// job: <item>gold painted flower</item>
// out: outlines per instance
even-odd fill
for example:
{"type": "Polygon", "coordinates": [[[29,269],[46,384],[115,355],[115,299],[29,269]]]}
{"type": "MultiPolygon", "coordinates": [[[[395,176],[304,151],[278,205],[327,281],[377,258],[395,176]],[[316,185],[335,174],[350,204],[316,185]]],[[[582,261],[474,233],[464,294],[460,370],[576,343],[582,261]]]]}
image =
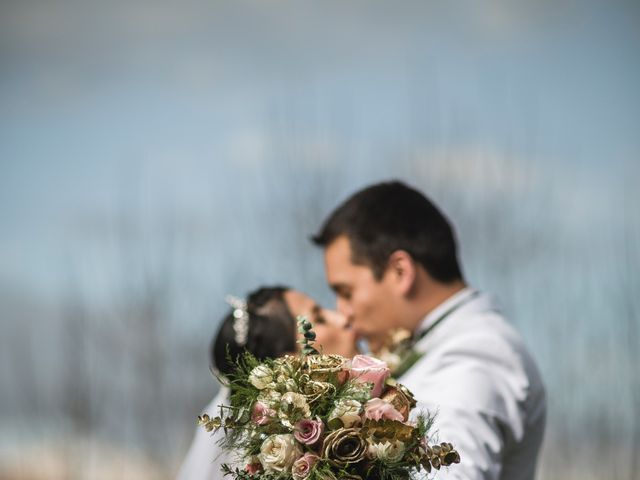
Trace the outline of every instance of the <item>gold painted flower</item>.
{"type": "Polygon", "coordinates": [[[343,466],[349,464],[356,463],[364,459],[367,449],[367,444],[364,439],[360,436],[358,428],[341,428],[330,433],[326,436],[323,443],[322,458],[326,459],[338,465],[343,466]]]}
{"type": "Polygon", "coordinates": [[[393,439],[398,440],[406,444],[412,439],[414,432],[414,427],[395,420],[366,420],[361,430],[363,437],[364,437],[373,442],[380,442],[393,439]]]}
{"type": "Polygon", "coordinates": [[[303,389],[303,393],[307,399],[308,403],[313,403],[322,397],[326,397],[332,395],[336,392],[336,388],[332,383],[309,380],[304,385],[303,389]]]}
{"type": "Polygon", "coordinates": [[[404,421],[408,420],[410,411],[416,406],[416,401],[411,392],[407,388],[393,380],[389,380],[387,383],[387,388],[380,398],[385,401],[391,404],[396,410],[402,414],[404,421]]]}
{"type": "Polygon", "coordinates": [[[339,355],[329,354],[331,355],[309,355],[306,359],[306,365],[309,372],[309,375],[312,380],[325,382],[334,377],[341,383],[343,382],[346,377],[346,359],[339,355]]]}

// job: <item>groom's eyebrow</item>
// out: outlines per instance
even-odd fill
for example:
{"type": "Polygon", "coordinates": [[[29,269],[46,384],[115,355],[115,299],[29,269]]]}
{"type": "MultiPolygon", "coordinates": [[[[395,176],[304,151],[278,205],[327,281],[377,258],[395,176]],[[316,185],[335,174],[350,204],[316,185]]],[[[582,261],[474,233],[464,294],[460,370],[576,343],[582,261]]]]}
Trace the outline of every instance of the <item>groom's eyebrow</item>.
{"type": "Polygon", "coordinates": [[[341,283],[333,283],[329,285],[330,287],[334,292],[334,293],[339,294],[343,291],[348,289],[349,288],[347,284],[341,283]]]}

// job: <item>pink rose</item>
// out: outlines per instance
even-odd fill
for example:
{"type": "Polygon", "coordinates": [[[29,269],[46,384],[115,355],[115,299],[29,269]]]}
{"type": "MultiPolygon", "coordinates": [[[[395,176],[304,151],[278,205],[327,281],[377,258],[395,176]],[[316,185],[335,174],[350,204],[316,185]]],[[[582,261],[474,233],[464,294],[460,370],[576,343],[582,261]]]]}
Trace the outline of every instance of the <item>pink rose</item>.
{"type": "Polygon", "coordinates": [[[390,370],[385,362],[365,355],[356,355],[352,360],[350,372],[350,378],[360,382],[373,383],[373,389],[371,393],[372,397],[379,397],[382,393],[385,381],[390,376],[390,370]]]}
{"type": "Polygon", "coordinates": [[[373,398],[366,403],[364,409],[364,416],[366,419],[377,420],[388,419],[402,422],[404,419],[403,415],[399,412],[389,403],[377,398],[373,398]]]}
{"type": "Polygon", "coordinates": [[[262,465],[259,463],[248,463],[245,468],[245,471],[250,475],[254,475],[262,471],[262,465]]]}
{"type": "Polygon", "coordinates": [[[269,408],[261,402],[256,402],[254,405],[251,417],[252,422],[258,425],[264,425],[270,422],[272,417],[276,416],[276,412],[269,408]]]}
{"type": "Polygon", "coordinates": [[[294,436],[301,444],[311,445],[315,444],[321,437],[324,431],[324,425],[322,421],[319,421],[307,419],[303,419],[294,424],[294,436]]]}
{"type": "Polygon", "coordinates": [[[296,480],[302,480],[306,478],[309,474],[311,470],[315,463],[319,460],[318,456],[308,452],[301,457],[293,463],[292,471],[293,479],[296,480]]]}

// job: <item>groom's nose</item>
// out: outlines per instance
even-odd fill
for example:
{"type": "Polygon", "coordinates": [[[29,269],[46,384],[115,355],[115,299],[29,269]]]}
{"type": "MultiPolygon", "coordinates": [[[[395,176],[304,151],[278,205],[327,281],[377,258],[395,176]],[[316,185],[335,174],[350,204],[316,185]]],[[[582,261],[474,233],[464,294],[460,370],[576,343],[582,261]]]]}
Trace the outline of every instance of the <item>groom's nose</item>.
{"type": "Polygon", "coordinates": [[[339,297],[338,296],[336,304],[336,309],[345,317],[347,322],[351,322],[353,315],[353,310],[350,302],[339,297]]]}

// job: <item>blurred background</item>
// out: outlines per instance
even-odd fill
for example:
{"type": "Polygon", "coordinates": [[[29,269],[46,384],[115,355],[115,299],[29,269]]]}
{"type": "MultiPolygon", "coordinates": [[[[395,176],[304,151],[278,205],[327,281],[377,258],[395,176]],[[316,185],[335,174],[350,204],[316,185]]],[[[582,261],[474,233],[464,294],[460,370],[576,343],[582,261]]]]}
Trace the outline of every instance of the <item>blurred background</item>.
{"type": "Polygon", "coordinates": [[[495,293],[539,362],[548,388],[550,417],[538,479],[640,479],[640,459],[640,352],[640,134],[640,4],[630,0],[353,1],[295,2],[288,1],[3,0],[0,11],[0,479],[172,479],[195,431],[195,417],[218,388],[208,370],[207,347],[225,310],[225,293],[243,295],[260,284],[283,283],[301,288],[331,307],[334,301],[324,282],[321,253],[307,239],[339,200],[369,183],[396,177],[422,189],[446,211],[458,230],[465,274],[472,285],[495,293]]]}

